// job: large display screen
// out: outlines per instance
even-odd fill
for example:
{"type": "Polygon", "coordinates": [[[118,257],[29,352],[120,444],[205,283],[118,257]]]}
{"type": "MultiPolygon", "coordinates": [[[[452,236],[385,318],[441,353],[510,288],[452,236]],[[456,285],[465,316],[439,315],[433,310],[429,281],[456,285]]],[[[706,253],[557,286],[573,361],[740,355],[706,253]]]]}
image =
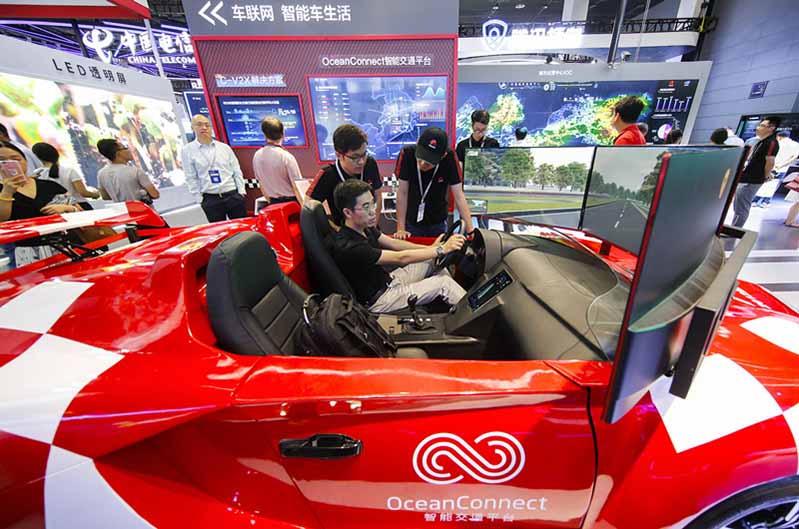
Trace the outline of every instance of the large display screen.
{"type": "Polygon", "coordinates": [[[371,77],[335,77],[309,78],[309,83],[319,156],[321,160],[335,160],[332,138],[333,133],[340,124],[352,123],[363,129],[369,138],[369,151],[377,160],[394,160],[403,146],[415,143],[421,131],[430,126],[435,126],[446,130],[447,112],[447,76],[440,76],[371,77]]]}
{"type": "Polygon", "coordinates": [[[295,95],[276,95],[274,96],[219,96],[218,101],[228,143],[232,147],[261,147],[266,143],[261,127],[262,120],[267,117],[277,117],[284,124],[284,134],[283,147],[303,147],[307,145],[304,123],[299,96],[295,95]]]}
{"type": "Polygon", "coordinates": [[[467,149],[464,161],[464,180],[466,196],[471,200],[478,200],[485,205],[486,212],[495,217],[511,217],[529,222],[573,228],[577,228],[594,151],[593,147],[516,147],[496,149],[467,149]]]}
{"type": "Polygon", "coordinates": [[[501,146],[510,146],[515,137],[514,130],[525,126],[529,132],[526,142],[531,146],[574,146],[611,144],[617,133],[611,128],[612,108],[621,98],[632,95],[640,97],[646,105],[639,119],[649,125],[648,142],[659,143],[664,141],[669,131],[675,127],[684,129],[692,106],[698,80],[574,82],[570,83],[551,82],[458,83],[457,140],[468,137],[471,132],[470,114],[476,109],[486,109],[492,115],[487,134],[499,140],[501,146]]]}
{"type": "Polygon", "coordinates": [[[735,134],[745,140],[755,137],[757,125],[764,119],[769,116],[775,116],[783,119],[777,130],[779,131],[784,130],[789,132],[791,137],[795,141],[799,141],[799,113],[772,113],[768,114],[745,115],[741,117],[735,134]]]}
{"type": "Polygon", "coordinates": [[[97,186],[97,171],[109,162],[96,149],[97,141],[104,138],[116,138],[129,147],[136,164],[149,174],[157,188],[166,188],[184,184],[185,178],[179,160],[182,143],[180,129],[171,102],[34,78],[0,73],[0,121],[7,126],[13,139],[29,147],[38,142],[51,143],[61,154],[61,163],[71,165],[81,173],[90,186],[97,186]]]}

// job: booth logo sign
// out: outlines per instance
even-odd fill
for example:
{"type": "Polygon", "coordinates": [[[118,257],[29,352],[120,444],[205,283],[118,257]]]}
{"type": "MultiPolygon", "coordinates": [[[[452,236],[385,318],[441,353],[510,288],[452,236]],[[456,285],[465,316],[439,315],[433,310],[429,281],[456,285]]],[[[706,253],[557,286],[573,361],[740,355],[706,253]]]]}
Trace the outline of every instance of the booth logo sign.
{"type": "Polygon", "coordinates": [[[514,437],[507,433],[494,431],[479,435],[471,444],[459,436],[451,433],[438,433],[429,436],[419,443],[413,454],[413,468],[418,477],[428,483],[442,485],[456,483],[468,476],[481,483],[492,484],[504,483],[516,477],[524,468],[526,456],[521,443],[514,437]]]}
{"type": "Polygon", "coordinates": [[[502,20],[496,19],[491,19],[483,23],[482,28],[482,36],[485,46],[492,50],[498,50],[503,44],[508,32],[508,24],[502,20]]]}

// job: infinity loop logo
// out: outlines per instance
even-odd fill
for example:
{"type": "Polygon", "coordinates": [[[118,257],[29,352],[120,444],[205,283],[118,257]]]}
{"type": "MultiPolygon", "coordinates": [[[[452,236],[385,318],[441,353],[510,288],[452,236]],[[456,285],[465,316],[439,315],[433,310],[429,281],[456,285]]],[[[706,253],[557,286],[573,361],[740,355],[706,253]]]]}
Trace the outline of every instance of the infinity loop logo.
{"type": "Polygon", "coordinates": [[[515,437],[503,432],[488,432],[476,438],[473,446],[457,435],[448,433],[439,433],[428,436],[415,449],[413,457],[413,468],[417,475],[426,482],[440,485],[456,483],[468,475],[480,482],[488,484],[496,484],[506,482],[516,477],[525,465],[525,453],[521,444],[515,437]]]}

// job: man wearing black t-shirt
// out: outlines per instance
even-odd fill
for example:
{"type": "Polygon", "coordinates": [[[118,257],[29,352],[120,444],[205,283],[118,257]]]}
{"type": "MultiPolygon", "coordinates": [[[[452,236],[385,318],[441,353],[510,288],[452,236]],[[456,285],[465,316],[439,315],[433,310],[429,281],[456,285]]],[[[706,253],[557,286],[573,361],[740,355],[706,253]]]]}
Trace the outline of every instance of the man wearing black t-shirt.
{"type": "Polygon", "coordinates": [[[743,227],[749,215],[753,200],[762,184],[768,179],[772,178],[771,173],[775,163],[775,158],[779,150],[779,143],[776,137],[775,132],[781,121],[779,117],[770,116],[763,119],[758,125],[756,131],[757,142],[752,149],[748,159],[745,163],[741,178],[736,191],[733,203],[734,215],[732,223],[734,227],[743,227]]]}
{"type": "Polygon", "coordinates": [[[380,217],[382,179],[379,173],[377,162],[367,152],[368,138],[364,131],[352,124],[345,124],[338,127],[333,134],[333,143],[336,154],[336,161],[320,170],[307,192],[308,196],[323,203],[327,203],[328,212],[333,214],[333,218],[339,225],[342,220],[340,213],[335,211],[333,195],[336,185],[348,179],[357,179],[365,181],[370,184],[377,206],[376,216],[380,217]]]}
{"type": "Polygon", "coordinates": [[[422,132],[416,145],[403,148],[398,158],[395,170],[399,183],[397,198],[397,231],[394,237],[402,240],[409,236],[424,237],[435,237],[446,231],[446,222],[448,214],[448,193],[452,192],[456,208],[465,224],[467,233],[473,231],[471,213],[463,191],[461,167],[455,152],[448,148],[448,138],[446,132],[436,127],[430,127],[422,132]]]}
{"type": "Polygon", "coordinates": [[[471,115],[471,124],[472,132],[469,137],[459,142],[456,147],[456,153],[462,166],[465,156],[467,148],[500,148],[499,142],[495,139],[485,135],[487,129],[490,121],[490,114],[485,110],[480,110],[475,110],[471,115]]]}
{"type": "Polygon", "coordinates": [[[354,290],[358,301],[374,312],[390,312],[406,307],[409,295],[416,295],[420,304],[429,303],[439,296],[453,306],[467,293],[449,274],[445,269],[437,270],[433,267],[433,259],[461,249],[465,240],[462,235],[455,234],[443,245],[440,236],[432,246],[424,246],[388,237],[375,228],[376,220],[376,206],[368,184],[362,181],[351,179],[337,185],[334,193],[336,206],[342,213],[344,220],[341,230],[334,235],[333,258],[354,290]],[[390,275],[383,269],[383,265],[399,265],[390,275]]]}

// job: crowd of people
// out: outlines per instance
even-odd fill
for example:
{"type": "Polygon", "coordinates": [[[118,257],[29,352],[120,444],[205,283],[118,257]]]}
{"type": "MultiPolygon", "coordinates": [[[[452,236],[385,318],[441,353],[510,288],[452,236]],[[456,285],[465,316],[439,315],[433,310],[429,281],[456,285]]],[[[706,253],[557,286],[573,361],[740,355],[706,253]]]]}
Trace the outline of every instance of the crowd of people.
{"type": "MultiPolygon", "coordinates": [[[[285,125],[276,117],[266,117],[261,124],[266,143],[253,156],[253,169],[262,194],[270,204],[313,198],[323,204],[337,229],[332,254],[353,286],[360,301],[376,311],[393,311],[406,305],[409,294],[415,294],[421,304],[439,297],[454,305],[465,293],[446,272],[432,266],[432,259],[460,249],[473,230],[471,213],[463,191],[462,162],[468,148],[499,148],[499,141],[486,135],[491,120],[488,111],[480,109],[471,114],[471,134],[451,149],[446,131],[433,126],[421,132],[416,145],[405,146],[397,157],[394,172],[398,180],[396,232],[390,238],[376,228],[381,211],[383,181],[376,160],[368,154],[368,135],[354,124],[342,124],[332,134],[336,160],[320,170],[304,196],[296,185],[303,178],[295,157],[282,147],[285,125]],[[449,195],[464,225],[464,235],[455,235],[444,243],[449,195]],[[437,238],[433,246],[422,246],[406,241],[409,236],[437,238]],[[382,265],[399,266],[389,275],[382,265]]],[[[0,124],[0,160],[3,171],[0,195],[0,221],[12,220],[92,209],[87,199],[122,201],[138,200],[150,204],[160,195],[150,176],[134,163],[130,150],[117,139],[110,138],[97,141],[97,150],[109,163],[97,172],[98,189],[91,188],[76,170],[59,162],[59,150],[44,142],[29,147],[11,141],[7,130],[0,124]]],[[[197,198],[209,222],[246,217],[244,174],[233,151],[227,144],[213,139],[210,120],[198,114],[190,121],[196,138],[182,149],[181,160],[189,191],[197,198]]],[[[768,116],[758,125],[735,197],[733,225],[743,226],[753,204],[766,207],[780,182],[790,183],[799,173],[788,171],[799,153],[799,144],[790,139],[788,132],[776,132],[780,119],[768,116]]],[[[645,103],[632,95],[621,99],[613,108],[611,125],[617,134],[612,144],[619,146],[646,144],[647,124],[638,121],[645,103]]],[[[726,128],[714,130],[710,142],[720,145],[743,145],[743,141],[726,128]]],[[[793,203],[785,223],[795,228],[799,208],[799,192],[792,190],[787,199],[793,203]]],[[[516,129],[514,146],[528,146],[526,128],[516,129]]],[[[664,143],[680,144],[683,132],[672,127],[664,143]]]]}

